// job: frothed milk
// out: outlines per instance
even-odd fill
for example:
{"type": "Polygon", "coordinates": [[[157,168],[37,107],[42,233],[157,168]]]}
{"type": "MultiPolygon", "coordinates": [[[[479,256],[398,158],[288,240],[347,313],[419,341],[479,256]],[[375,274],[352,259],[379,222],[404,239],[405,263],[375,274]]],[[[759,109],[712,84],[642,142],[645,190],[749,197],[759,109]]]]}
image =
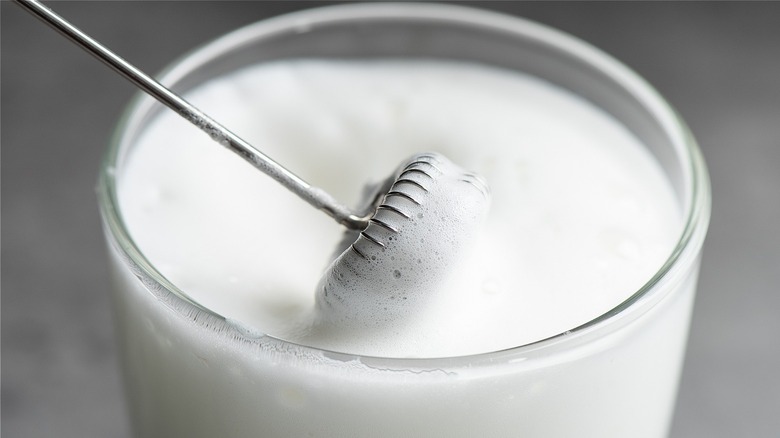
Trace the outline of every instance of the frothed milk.
{"type": "MultiPolygon", "coordinates": [[[[469,262],[456,270],[458,278],[435,304],[407,306],[397,326],[368,341],[365,328],[355,328],[352,339],[339,330],[338,341],[318,333],[310,323],[315,307],[317,284],[334,257],[343,230],[197,131],[171,114],[162,114],[143,135],[120,181],[120,203],[128,226],[137,244],[164,275],[197,302],[242,325],[284,339],[353,354],[401,357],[439,357],[495,351],[536,341],[569,330],[616,306],[645,283],[668,256],[681,231],[680,214],[671,189],[656,162],[624,127],[581,99],[534,78],[480,66],[453,63],[388,61],[368,63],[296,61],[257,66],[204,86],[190,96],[192,102],[211,111],[244,138],[336,196],[357,203],[366,184],[385,178],[404,158],[421,151],[437,150],[462,166],[483,175],[493,191],[490,210],[469,262]]],[[[361,307],[367,319],[378,320],[386,300],[366,285],[365,297],[353,297],[341,305],[361,307]]],[[[446,251],[439,241],[463,238],[445,228],[428,236],[429,242],[407,242],[406,252],[446,251]]],[[[438,262],[428,260],[427,270],[436,271],[438,262]]],[[[424,274],[416,281],[431,289],[424,274]]]]}
{"type": "Polygon", "coordinates": [[[465,61],[389,58],[362,60],[298,58],[254,64],[210,80],[190,91],[186,98],[300,176],[351,206],[363,205],[379,184],[405,164],[427,171],[409,177],[428,188],[431,198],[410,186],[393,189],[404,193],[384,199],[405,217],[379,211],[363,235],[350,233],[171,113],[163,112],[127,128],[136,132],[109,173],[116,181],[116,202],[121,224],[111,223],[113,211],[104,210],[110,230],[127,229],[128,239],[113,240],[117,327],[134,427],[139,436],[322,437],[663,437],[670,420],[695,285],[696,261],[687,256],[687,268],[663,270],[683,231],[685,196],[675,193],[662,167],[630,130],[592,103],[539,77],[465,61]],[[650,280],[654,293],[634,296],[650,280]],[[151,266],[165,278],[147,275],[151,266]],[[607,323],[588,323],[602,316],[607,323]]]}
{"type": "Polygon", "coordinates": [[[445,343],[447,335],[452,337],[449,310],[463,320],[467,315],[452,308],[448,303],[461,301],[469,295],[464,292],[461,282],[469,276],[459,275],[469,271],[471,254],[489,206],[489,188],[481,178],[458,167],[439,154],[427,153],[414,156],[396,175],[390,177],[391,185],[382,184],[376,191],[380,196],[368,225],[357,237],[347,235],[345,240],[348,246],[324,273],[318,287],[316,307],[312,313],[312,324],[306,324],[302,342],[325,349],[359,351],[365,354],[384,354],[407,355],[426,354],[430,346],[445,343]]]}

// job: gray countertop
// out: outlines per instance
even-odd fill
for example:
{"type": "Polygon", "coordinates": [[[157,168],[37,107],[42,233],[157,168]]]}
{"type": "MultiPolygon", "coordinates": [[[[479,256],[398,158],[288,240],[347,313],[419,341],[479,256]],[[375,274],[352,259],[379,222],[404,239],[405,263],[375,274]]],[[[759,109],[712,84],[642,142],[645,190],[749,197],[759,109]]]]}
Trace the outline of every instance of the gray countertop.
{"type": "MultiPolygon", "coordinates": [[[[775,437],[780,433],[780,237],[780,24],[780,3],[503,3],[482,6],[524,16],[572,33],[614,55],[648,79],[678,109],[698,139],[711,172],[714,197],[712,222],[704,251],[700,283],[672,437],[775,437]]],[[[119,113],[135,91],[133,87],[9,2],[1,2],[2,36],[2,333],[2,429],[4,437],[126,437],[130,435],[122,397],[108,299],[109,280],[94,191],[99,160],[119,113]]],[[[240,2],[54,2],[54,9],[148,72],[157,72],[177,56],[223,33],[256,20],[318,3],[240,2]]]]}

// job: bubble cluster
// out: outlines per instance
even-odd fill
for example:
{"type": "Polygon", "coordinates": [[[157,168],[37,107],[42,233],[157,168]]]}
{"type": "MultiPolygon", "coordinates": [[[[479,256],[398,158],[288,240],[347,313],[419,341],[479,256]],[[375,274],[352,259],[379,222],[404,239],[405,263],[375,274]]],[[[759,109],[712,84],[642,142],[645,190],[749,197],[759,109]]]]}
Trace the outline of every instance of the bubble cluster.
{"type": "Polygon", "coordinates": [[[447,298],[443,285],[448,277],[460,264],[470,249],[488,210],[489,192],[486,183],[477,176],[462,169],[439,154],[428,153],[413,157],[398,173],[394,182],[377,208],[368,226],[356,239],[328,268],[318,285],[315,329],[311,330],[318,338],[317,343],[335,348],[343,344],[383,342],[382,334],[391,331],[396,334],[409,322],[428,313],[428,308],[447,298]]]}

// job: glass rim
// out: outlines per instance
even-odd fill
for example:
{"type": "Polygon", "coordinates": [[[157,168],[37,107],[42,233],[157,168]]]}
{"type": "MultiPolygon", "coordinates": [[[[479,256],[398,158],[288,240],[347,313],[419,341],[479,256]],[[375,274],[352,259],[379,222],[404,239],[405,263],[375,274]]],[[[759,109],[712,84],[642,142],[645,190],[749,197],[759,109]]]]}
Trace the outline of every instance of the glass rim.
{"type": "Polygon", "coordinates": [[[340,360],[368,359],[391,365],[415,363],[433,365],[469,365],[486,360],[491,363],[501,356],[512,355],[567,342],[586,332],[609,328],[633,310],[637,318],[653,307],[654,303],[666,296],[662,290],[664,280],[686,273],[686,269],[698,257],[708,228],[711,205],[711,191],[707,169],[697,143],[683,120],[665,99],[639,75],[614,58],[586,42],[564,32],[527,19],[481,9],[456,5],[416,3],[399,4],[369,3],[326,6],[298,11],[262,20],[234,30],[190,51],[172,62],[157,78],[163,84],[174,82],[204,63],[225,51],[280,32],[306,31],[320,25],[331,25],[363,19],[425,20],[446,23],[479,26],[545,42],[593,66],[630,92],[650,113],[651,117],[662,125],[662,130],[672,144],[685,154],[678,155],[685,178],[683,193],[689,196],[683,211],[683,229],[671,254],[644,285],[616,306],[587,322],[547,338],[500,350],[454,356],[412,358],[394,357],[376,357],[331,351],[284,340],[267,334],[249,336],[227,318],[195,301],[159,272],[134,242],[122,219],[116,190],[115,167],[126,132],[132,131],[131,120],[143,112],[143,104],[155,103],[140,90],[126,107],[114,130],[100,167],[97,191],[99,208],[110,243],[120,251],[124,262],[131,264],[134,274],[146,285],[171,294],[196,310],[224,322],[249,341],[273,341],[296,348],[325,353],[340,360]]]}

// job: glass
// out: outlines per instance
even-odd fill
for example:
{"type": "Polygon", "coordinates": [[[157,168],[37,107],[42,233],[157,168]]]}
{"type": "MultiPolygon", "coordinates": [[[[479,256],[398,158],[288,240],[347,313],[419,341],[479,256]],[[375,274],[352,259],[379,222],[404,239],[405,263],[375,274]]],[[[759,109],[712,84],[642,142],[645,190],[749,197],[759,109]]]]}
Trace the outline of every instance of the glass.
{"type": "Polygon", "coordinates": [[[115,177],[137,136],[162,108],[145,95],[136,97],[120,122],[102,167],[98,193],[115,281],[113,292],[117,332],[134,432],[143,437],[412,436],[665,437],[674,405],[698,274],[699,256],[709,219],[710,193],[706,169],[695,141],[673,109],[640,77],[597,49],[552,29],[520,19],[456,6],[408,4],[400,5],[367,4],[330,7],[296,13],[257,23],[231,33],[180,59],[160,77],[162,82],[180,94],[225,73],[259,62],[289,58],[352,59],[381,58],[432,58],[477,62],[530,73],[584,97],[625,124],[658,159],[676,191],[685,219],[684,229],[670,258],[642,288],[617,307],[585,324],[548,339],[502,351],[459,357],[432,359],[400,359],[354,356],[304,347],[267,336],[248,333],[195,302],[164,278],[137,248],[123,224],[116,197],[115,177]]]}

